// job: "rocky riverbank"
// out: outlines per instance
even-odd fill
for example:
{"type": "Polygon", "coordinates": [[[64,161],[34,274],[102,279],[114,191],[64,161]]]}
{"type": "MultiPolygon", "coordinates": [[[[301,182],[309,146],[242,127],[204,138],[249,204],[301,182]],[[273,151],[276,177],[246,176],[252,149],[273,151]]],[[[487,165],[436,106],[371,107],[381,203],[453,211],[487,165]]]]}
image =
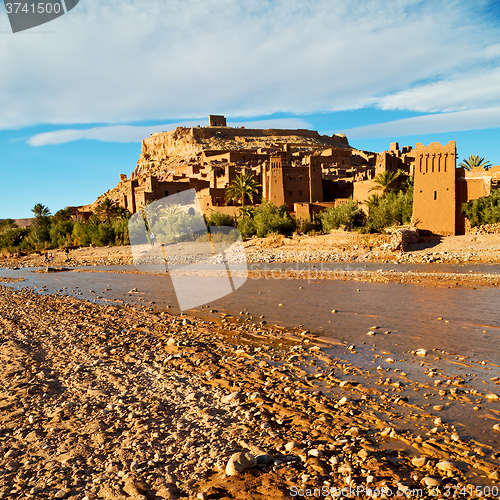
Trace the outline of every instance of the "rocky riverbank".
{"type": "MultiPolygon", "coordinates": [[[[203,318],[180,316],[129,307],[101,306],[66,297],[40,295],[27,289],[16,291],[0,286],[0,375],[2,382],[0,401],[0,498],[143,499],[244,499],[312,497],[315,489],[324,498],[371,498],[378,493],[436,498],[436,490],[463,498],[473,498],[498,482],[498,451],[483,443],[462,440],[454,427],[439,417],[442,407],[425,408],[409,404],[405,391],[423,388],[406,378],[406,374],[387,368],[372,373],[325,354],[327,347],[301,328],[291,331],[258,323],[252,318],[234,318],[212,311],[203,318]],[[354,378],[376,378],[381,390],[373,389],[354,378]]],[[[450,379],[443,390],[443,400],[469,402],[465,381],[450,379]]],[[[500,419],[493,412],[490,431],[494,436],[500,419]]]]}
{"type": "MultiPolygon", "coordinates": [[[[275,235],[265,238],[251,238],[244,243],[248,263],[292,262],[297,263],[322,262],[353,262],[357,263],[376,262],[417,263],[500,263],[500,234],[483,234],[420,239],[421,241],[405,244],[405,251],[395,242],[394,235],[364,235],[356,233],[338,231],[326,235],[312,236],[296,235],[289,238],[279,235],[275,235]]],[[[79,248],[71,250],[68,257],[63,250],[52,250],[54,260],[48,265],[61,267],[134,265],[134,261],[130,246],[121,247],[79,248]]],[[[35,254],[24,256],[15,256],[5,253],[0,255],[0,267],[30,267],[47,266],[43,254],[35,254]]]]}

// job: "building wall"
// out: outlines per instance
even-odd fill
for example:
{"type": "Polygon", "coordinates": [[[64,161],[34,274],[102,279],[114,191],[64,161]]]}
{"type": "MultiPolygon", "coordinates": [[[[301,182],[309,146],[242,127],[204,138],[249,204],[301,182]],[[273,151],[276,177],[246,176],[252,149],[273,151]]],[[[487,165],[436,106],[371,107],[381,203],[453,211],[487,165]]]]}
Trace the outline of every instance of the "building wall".
{"type": "Polygon", "coordinates": [[[461,206],[464,188],[460,185],[457,191],[457,181],[461,184],[460,179],[464,177],[463,169],[456,169],[456,141],[451,141],[444,146],[436,142],[426,147],[418,142],[414,151],[415,163],[413,219],[419,229],[428,230],[435,234],[448,235],[458,234],[461,226],[459,206],[461,206]]]}
{"type": "Polygon", "coordinates": [[[323,202],[324,198],[323,194],[322,175],[322,169],[320,165],[315,165],[311,164],[309,167],[308,178],[309,176],[309,202],[323,202]]]}
{"type": "Polygon", "coordinates": [[[371,180],[357,181],[353,183],[353,199],[359,203],[363,204],[371,195],[376,194],[381,194],[381,191],[371,191],[376,185],[374,181],[370,179],[371,180]]]}
{"type": "Polygon", "coordinates": [[[482,197],[489,196],[491,192],[491,177],[469,178],[465,177],[466,187],[466,201],[477,199],[482,197]]]}
{"type": "Polygon", "coordinates": [[[209,126],[212,127],[221,126],[225,127],[227,126],[226,119],[223,115],[209,115],[209,126]]]}

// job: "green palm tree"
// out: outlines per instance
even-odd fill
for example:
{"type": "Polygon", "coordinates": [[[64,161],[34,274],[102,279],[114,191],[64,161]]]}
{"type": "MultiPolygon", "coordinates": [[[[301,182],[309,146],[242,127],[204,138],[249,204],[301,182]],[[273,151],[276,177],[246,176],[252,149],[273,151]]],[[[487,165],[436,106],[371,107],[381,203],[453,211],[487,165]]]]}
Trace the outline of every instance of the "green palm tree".
{"type": "Polygon", "coordinates": [[[374,182],[375,186],[370,189],[370,191],[382,191],[382,196],[384,196],[395,189],[396,182],[400,175],[400,172],[386,171],[379,174],[375,177],[374,182]]]}
{"type": "Polygon", "coordinates": [[[240,204],[244,207],[247,201],[252,204],[256,201],[260,199],[259,190],[261,186],[257,181],[252,173],[246,173],[238,176],[230,183],[225,192],[225,198],[226,202],[233,202],[236,204],[240,204]]]}
{"type": "Polygon", "coordinates": [[[50,209],[46,206],[40,203],[36,203],[32,210],[36,218],[50,216],[50,209]]]}
{"type": "Polygon", "coordinates": [[[107,197],[96,207],[95,212],[99,220],[109,222],[116,217],[118,207],[114,201],[107,197]]]}
{"type": "Polygon", "coordinates": [[[373,210],[372,209],[377,207],[379,204],[381,198],[378,193],[376,193],[371,195],[370,195],[366,201],[365,199],[365,204],[368,206],[369,210],[373,210]]]}
{"type": "Polygon", "coordinates": [[[482,167],[486,170],[489,170],[491,168],[492,164],[488,162],[485,158],[480,157],[477,155],[471,155],[457,166],[462,167],[469,171],[476,167],[482,167]]]}

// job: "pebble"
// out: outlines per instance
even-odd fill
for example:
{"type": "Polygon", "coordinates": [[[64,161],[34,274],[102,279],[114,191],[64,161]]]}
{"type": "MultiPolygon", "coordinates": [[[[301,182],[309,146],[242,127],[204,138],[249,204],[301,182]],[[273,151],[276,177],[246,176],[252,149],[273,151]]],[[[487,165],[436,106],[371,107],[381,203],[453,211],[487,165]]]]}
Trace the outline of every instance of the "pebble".
{"type": "Polygon", "coordinates": [[[446,461],[441,461],[436,464],[436,466],[437,468],[445,471],[453,471],[457,470],[457,468],[452,462],[446,461]]]}
{"type": "Polygon", "coordinates": [[[423,482],[426,486],[431,487],[441,486],[441,481],[438,479],[431,477],[428,476],[423,479],[423,482]]]}
{"type": "Polygon", "coordinates": [[[308,454],[311,456],[319,458],[319,457],[323,456],[323,454],[321,450],[316,449],[312,449],[308,451],[308,454]]]}
{"type": "Polygon", "coordinates": [[[414,457],[411,462],[415,467],[420,467],[418,468],[425,466],[426,462],[427,464],[427,458],[424,456],[420,456],[422,457],[414,457]]]}
{"type": "Polygon", "coordinates": [[[238,475],[244,470],[251,468],[255,466],[257,462],[256,458],[248,452],[240,452],[232,455],[227,463],[225,471],[228,476],[238,475]]]}

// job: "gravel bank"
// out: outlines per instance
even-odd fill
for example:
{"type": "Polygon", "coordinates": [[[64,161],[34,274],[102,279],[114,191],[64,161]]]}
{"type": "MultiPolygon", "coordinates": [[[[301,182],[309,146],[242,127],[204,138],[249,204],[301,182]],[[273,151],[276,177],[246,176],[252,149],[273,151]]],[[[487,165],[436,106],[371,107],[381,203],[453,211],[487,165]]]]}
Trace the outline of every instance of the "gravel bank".
{"type": "MultiPolygon", "coordinates": [[[[467,498],[474,498],[482,485],[493,485],[499,478],[498,453],[482,443],[462,441],[453,427],[440,420],[438,407],[434,412],[409,405],[403,393],[409,382],[379,380],[392,388],[389,395],[352,381],[353,374],[371,376],[360,369],[324,355],[324,346],[301,330],[290,332],[213,313],[213,320],[92,304],[67,297],[42,296],[27,290],[15,291],[0,286],[0,376],[3,384],[0,399],[0,498],[143,499],[238,499],[289,498],[292,491],[307,499],[307,491],[322,487],[323,498],[373,498],[373,491],[422,491],[422,498],[436,498],[435,488],[464,491],[467,498]],[[326,385],[340,391],[328,397],[322,393],[326,385]],[[419,425],[418,436],[408,430],[409,423],[419,425]],[[233,454],[247,452],[247,458],[233,454]]],[[[461,398],[458,387],[449,396],[461,398]]]]}

